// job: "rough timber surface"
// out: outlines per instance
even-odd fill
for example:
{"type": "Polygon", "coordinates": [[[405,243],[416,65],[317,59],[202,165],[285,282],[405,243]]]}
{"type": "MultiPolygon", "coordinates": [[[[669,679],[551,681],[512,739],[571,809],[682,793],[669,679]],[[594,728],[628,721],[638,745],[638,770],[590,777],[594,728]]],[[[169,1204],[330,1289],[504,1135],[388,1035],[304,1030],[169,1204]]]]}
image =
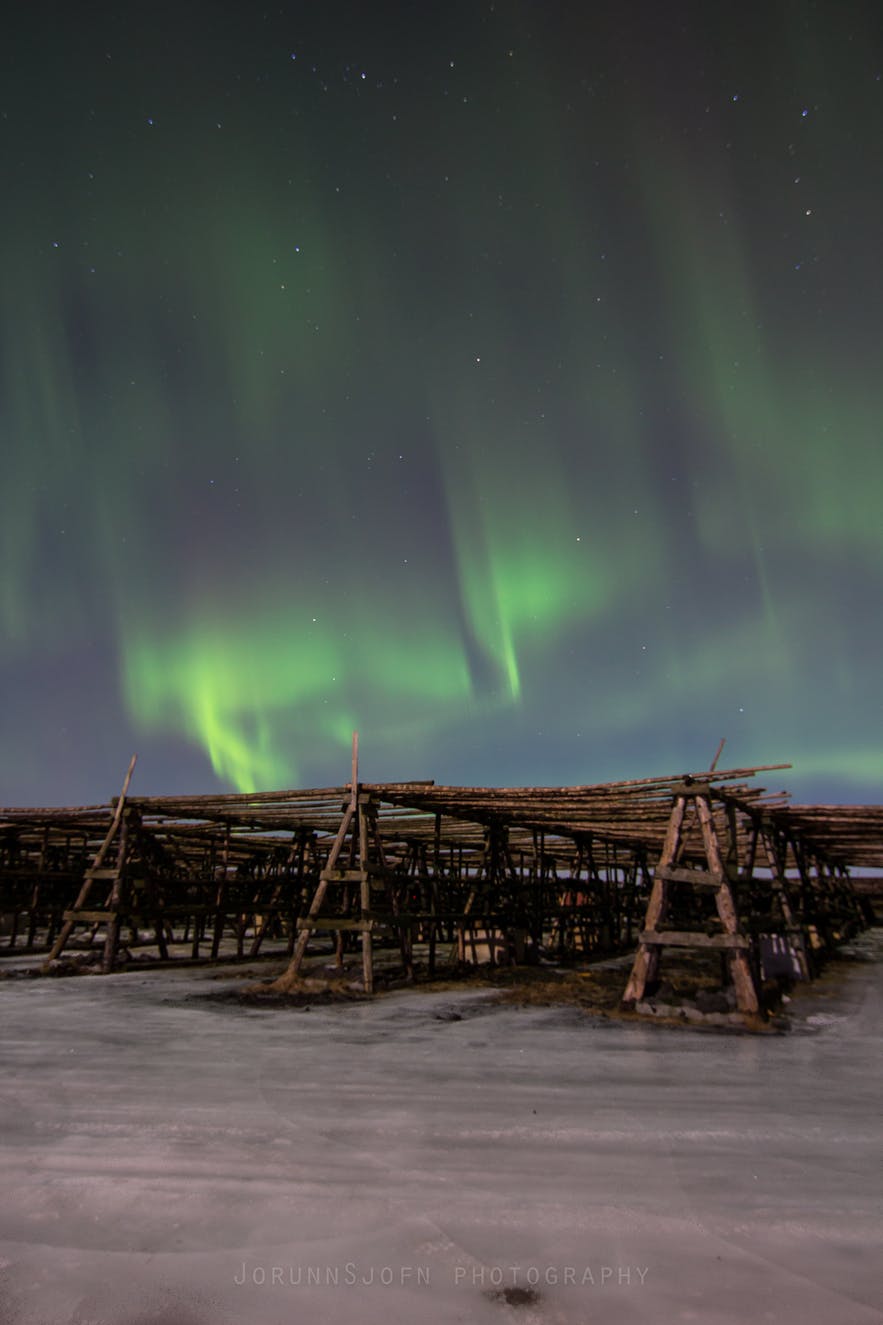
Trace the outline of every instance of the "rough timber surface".
{"type": "Polygon", "coordinates": [[[268,957],[290,961],[275,983],[280,995],[295,992],[303,960],[332,944],[338,966],[361,945],[363,987],[369,991],[388,950],[398,951],[405,975],[438,977],[452,962],[528,963],[550,958],[575,962],[639,949],[625,995],[637,1011],[649,1013],[666,964],[680,947],[724,951],[744,1014],[763,1013],[761,948],[772,935],[806,977],[868,921],[870,905],[852,889],[848,872],[883,868],[883,806],[790,806],[786,792],[768,793],[755,779],[788,766],[772,765],[583,786],[498,788],[438,786],[431,782],[369,783],[296,791],[181,797],[140,797],[126,790],[107,806],[0,810],[0,954],[13,960],[41,953],[46,974],[268,957]],[[413,954],[423,945],[423,967],[413,954]]]}

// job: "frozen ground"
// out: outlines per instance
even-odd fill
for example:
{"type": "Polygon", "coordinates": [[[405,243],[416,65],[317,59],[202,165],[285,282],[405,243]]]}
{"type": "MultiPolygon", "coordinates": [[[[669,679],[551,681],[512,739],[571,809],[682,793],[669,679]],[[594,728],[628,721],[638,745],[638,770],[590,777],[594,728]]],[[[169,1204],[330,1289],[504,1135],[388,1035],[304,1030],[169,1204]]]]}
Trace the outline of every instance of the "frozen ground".
{"type": "Polygon", "coordinates": [[[572,1322],[578,1324],[769,1322],[850,1325],[880,1322],[880,1029],[883,963],[859,960],[809,992],[791,1035],[761,1038],[603,1022],[571,1009],[499,1009],[480,993],[397,994],[368,1004],[274,1010],[243,1009],[203,997],[220,983],[206,970],[0,984],[2,1027],[0,1246],[1,1325],[286,1325],[292,1323],[572,1322]]]}

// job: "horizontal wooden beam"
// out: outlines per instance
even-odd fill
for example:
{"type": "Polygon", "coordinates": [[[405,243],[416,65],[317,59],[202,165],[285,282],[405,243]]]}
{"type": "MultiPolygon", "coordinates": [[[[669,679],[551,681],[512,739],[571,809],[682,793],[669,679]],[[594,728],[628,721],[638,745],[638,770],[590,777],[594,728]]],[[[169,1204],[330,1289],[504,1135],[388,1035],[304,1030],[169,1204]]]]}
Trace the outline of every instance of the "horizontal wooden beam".
{"type": "Polygon", "coordinates": [[[699,932],[683,931],[643,931],[639,937],[639,943],[646,946],[706,949],[721,949],[748,950],[751,946],[750,941],[742,935],[718,934],[710,935],[699,932]]]}

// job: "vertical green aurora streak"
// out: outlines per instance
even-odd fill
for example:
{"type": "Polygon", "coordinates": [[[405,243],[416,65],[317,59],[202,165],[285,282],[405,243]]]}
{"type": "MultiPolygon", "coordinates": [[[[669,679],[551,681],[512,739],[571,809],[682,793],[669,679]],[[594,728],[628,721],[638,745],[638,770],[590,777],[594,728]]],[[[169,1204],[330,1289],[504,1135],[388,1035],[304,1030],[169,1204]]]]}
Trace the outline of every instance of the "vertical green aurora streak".
{"type": "Polygon", "coordinates": [[[0,419],[5,467],[0,514],[0,662],[7,696],[3,801],[102,797],[124,751],[146,741],[145,790],[216,780],[240,789],[340,779],[351,728],[363,731],[369,776],[524,782],[591,780],[701,764],[724,732],[739,763],[794,758],[798,791],[873,796],[881,765],[880,687],[883,453],[880,441],[879,221],[879,83],[868,40],[849,39],[831,16],[810,17],[792,42],[779,6],[739,39],[698,5],[682,32],[657,15],[640,41],[612,6],[573,20],[506,3],[481,20],[470,6],[384,41],[354,12],[343,35],[331,20],[241,14],[222,32],[195,10],[172,48],[161,15],[41,33],[24,17],[7,50],[0,139],[12,191],[2,224],[6,265],[0,345],[0,419]],[[762,41],[781,43],[779,65],[751,57],[762,41]],[[44,779],[48,761],[67,788],[44,779]]]}

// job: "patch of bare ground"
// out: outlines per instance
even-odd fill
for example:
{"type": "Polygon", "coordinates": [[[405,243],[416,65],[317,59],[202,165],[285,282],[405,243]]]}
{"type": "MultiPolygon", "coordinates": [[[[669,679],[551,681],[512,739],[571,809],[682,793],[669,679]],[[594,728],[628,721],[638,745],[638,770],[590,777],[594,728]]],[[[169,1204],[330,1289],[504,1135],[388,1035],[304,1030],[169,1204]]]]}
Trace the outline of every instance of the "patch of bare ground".
{"type": "Polygon", "coordinates": [[[324,976],[305,976],[292,983],[284,992],[274,988],[272,982],[266,983],[260,982],[214,992],[210,997],[215,1001],[234,1002],[244,1006],[261,1007],[290,1007],[303,1008],[315,1005],[358,1002],[367,998],[361,983],[345,975],[340,977],[324,976]]]}
{"type": "Polygon", "coordinates": [[[540,1301],[540,1295],[530,1287],[508,1286],[497,1290],[488,1291],[486,1295],[490,1300],[506,1304],[510,1306],[519,1307],[534,1305],[540,1301]]]}
{"type": "Polygon", "coordinates": [[[733,989],[723,987],[719,962],[703,953],[683,953],[672,956],[666,964],[663,978],[647,990],[644,1000],[634,1008],[624,1008],[621,1002],[631,963],[630,957],[621,962],[604,962],[584,969],[556,970],[550,978],[548,973],[540,972],[541,979],[524,983],[518,982],[500,992],[505,1002],[519,1006],[571,1006],[602,1019],[632,1022],[639,1020],[669,1027],[724,1031],[781,1032],[785,1026],[778,1016],[779,990],[767,990],[769,1013],[747,1016],[737,1011],[733,989]]]}
{"type": "MultiPolygon", "coordinates": [[[[602,1020],[629,1022],[641,1021],[677,1029],[695,1029],[727,1033],[756,1032],[781,1034],[789,1028],[789,1017],[783,1013],[783,1003],[795,1005],[810,988],[818,991],[819,983],[794,985],[782,1000],[784,990],[771,983],[763,988],[765,1012],[752,1017],[737,1012],[733,991],[725,986],[720,958],[710,953],[673,952],[664,963],[663,976],[635,1009],[623,1009],[621,1002],[631,964],[631,953],[578,966],[558,965],[546,962],[537,965],[446,967],[430,978],[425,962],[415,961],[413,980],[408,979],[391,954],[382,954],[375,968],[375,994],[407,989],[437,993],[476,990],[493,994],[492,1002],[502,1006],[532,1008],[570,1007],[602,1020]]],[[[317,963],[284,993],[273,987],[273,982],[257,983],[226,992],[218,997],[253,1006],[294,1006],[361,1001],[366,998],[361,981],[361,963],[350,962],[342,972],[327,965],[317,963]]],[[[837,988],[838,962],[832,962],[829,977],[837,988]]]]}
{"type": "MultiPolygon", "coordinates": [[[[423,964],[415,963],[414,980],[409,982],[398,965],[379,965],[375,972],[375,994],[410,988],[434,993],[472,990],[492,992],[498,1005],[521,1007],[572,1007],[604,1018],[635,1019],[635,1014],[621,1009],[621,1000],[628,976],[630,956],[580,967],[543,965],[458,967],[449,968],[430,978],[423,964]]],[[[318,971],[302,976],[289,990],[281,992],[270,982],[252,984],[230,992],[229,997],[254,1005],[281,1005],[302,1006],[306,1003],[355,1001],[366,997],[355,968],[340,975],[318,971]]],[[[687,1001],[718,998],[715,973],[693,969],[688,958],[672,964],[671,974],[687,1001]]],[[[660,1000],[674,996],[670,983],[659,986],[660,1000]]],[[[674,1015],[670,1023],[680,1025],[685,1019],[674,1015]]],[[[720,1011],[730,1011],[721,1003],[720,1011]]]]}

